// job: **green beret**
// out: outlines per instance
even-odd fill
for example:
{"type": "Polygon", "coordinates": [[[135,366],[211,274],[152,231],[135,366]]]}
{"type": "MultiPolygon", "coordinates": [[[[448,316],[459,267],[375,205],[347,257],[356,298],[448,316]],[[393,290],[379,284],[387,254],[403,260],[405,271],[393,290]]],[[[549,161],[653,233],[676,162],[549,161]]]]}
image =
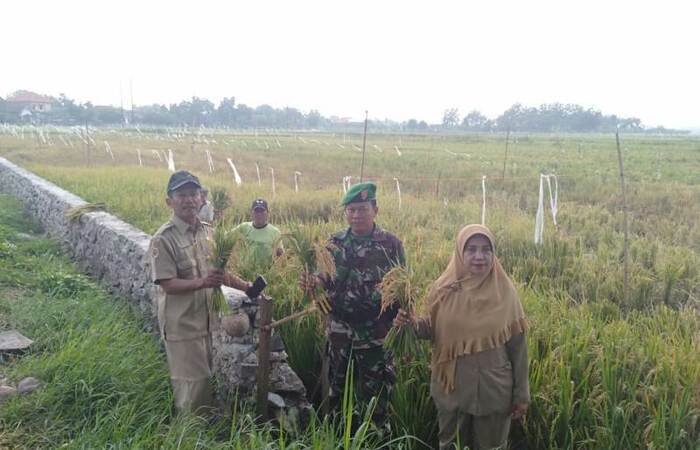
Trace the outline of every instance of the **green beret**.
{"type": "Polygon", "coordinates": [[[351,203],[364,202],[376,199],[376,185],[372,182],[364,182],[353,185],[349,188],[342,199],[341,204],[345,206],[351,203]]]}

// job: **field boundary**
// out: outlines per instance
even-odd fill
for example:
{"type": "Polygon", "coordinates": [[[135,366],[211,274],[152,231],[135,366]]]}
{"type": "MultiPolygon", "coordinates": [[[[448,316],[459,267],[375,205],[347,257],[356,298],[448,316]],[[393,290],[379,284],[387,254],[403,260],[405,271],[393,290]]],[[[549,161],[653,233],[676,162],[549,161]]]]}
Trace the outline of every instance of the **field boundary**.
{"type": "MultiPolygon", "coordinates": [[[[21,201],[30,215],[43,226],[48,235],[56,239],[84,271],[100,281],[113,293],[132,302],[146,319],[148,331],[157,333],[157,300],[160,290],[152,283],[148,247],[152,236],[106,212],[88,212],[71,222],[66,216],[66,211],[87,204],[85,200],[30,172],[0,157],[0,191],[13,195],[21,201]]],[[[250,316],[252,325],[249,332],[243,337],[233,339],[221,330],[213,332],[213,365],[217,380],[218,396],[225,399],[237,394],[238,398],[247,398],[252,395],[255,385],[256,354],[259,330],[259,307],[238,290],[223,287],[225,296],[232,310],[245,312],[250,316]]],[[[286,362],[286,353],[281,347],[271,354],[272,365],[270,391],[278,393],[285,401],[285,411],[294,416],[306,412],[310,408],[303,383],[286,362]]]]}

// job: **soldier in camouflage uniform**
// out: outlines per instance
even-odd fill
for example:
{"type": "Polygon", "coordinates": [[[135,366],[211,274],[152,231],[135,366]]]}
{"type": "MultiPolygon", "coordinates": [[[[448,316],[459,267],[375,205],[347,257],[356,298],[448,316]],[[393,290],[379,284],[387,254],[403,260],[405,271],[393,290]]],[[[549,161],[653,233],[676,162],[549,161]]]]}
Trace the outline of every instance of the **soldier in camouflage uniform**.
{"type": "Polygon", "coordinates": [[[380,426],[386,426],[388,404],[396,378],[392,353],[383,348],[384,339],[392,325],[397,309],[392,309],[380,315],[381,297],[379,286],[382,278],[394,265],[406,263],[402,242],[394,235],[375,224],[374,219],[378,211],[376,204],[376,185],[368,182],[354,185],[349,189],[342,202],[350,228],[332,235],[328,248],[334,257],[337,271],[335,280],[323,279],[317,275],[302,280],[302,289],[319,283],[326,289],[332,308],[326,323],[326,334],[329,345],[330,406],[337,411],[342,400],[347,368],[352,358],[361,396],[366,400],[376,396],[378,401],[373,416],[373,421],[380,426]]]}

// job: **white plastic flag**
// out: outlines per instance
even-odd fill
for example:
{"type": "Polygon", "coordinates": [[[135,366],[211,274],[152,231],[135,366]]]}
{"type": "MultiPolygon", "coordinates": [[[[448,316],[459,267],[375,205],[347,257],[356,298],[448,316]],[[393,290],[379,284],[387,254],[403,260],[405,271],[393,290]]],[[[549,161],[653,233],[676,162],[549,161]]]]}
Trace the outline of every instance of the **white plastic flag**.
{"type": "Polygon", "coordinates": [[[395,144],[394,148],[398,156],[402,156],[402,154],[398,146],[396,145],[395,144]]]}
{"type": "Polygon", "coordinates": [[[137,154],[139,166],[143,166],[142,160],[141,153],[140,149],[137,149],[137,154]]]}
{"type": "Polygon", "coordinates": [[[259,165],[257,162],[255,163],[257,176],[258,184],[260,187],[261,183],[261,178],[259,165]]]}

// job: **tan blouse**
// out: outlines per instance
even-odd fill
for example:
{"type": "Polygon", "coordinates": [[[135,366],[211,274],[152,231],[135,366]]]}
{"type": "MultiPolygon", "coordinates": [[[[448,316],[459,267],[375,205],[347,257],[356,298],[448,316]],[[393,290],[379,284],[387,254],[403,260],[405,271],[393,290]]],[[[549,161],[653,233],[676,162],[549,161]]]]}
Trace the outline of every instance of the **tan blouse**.
{"type": "MultiPolygon", "coordinates": [[[[509,412],[515,403],[530,403],[527,348],[524,332],[514,336],[503,346],[480,352],[459,356],[456,361],[455,390],[447,394],[433,375],[431,379],[431,394],[438,408],[447,409],[458,409],[468,414],[480,416],[509,412]]],[[[429,317],[417,319],[416,330],[420,338],[432,340],[432,329],[429,317]]]]}

